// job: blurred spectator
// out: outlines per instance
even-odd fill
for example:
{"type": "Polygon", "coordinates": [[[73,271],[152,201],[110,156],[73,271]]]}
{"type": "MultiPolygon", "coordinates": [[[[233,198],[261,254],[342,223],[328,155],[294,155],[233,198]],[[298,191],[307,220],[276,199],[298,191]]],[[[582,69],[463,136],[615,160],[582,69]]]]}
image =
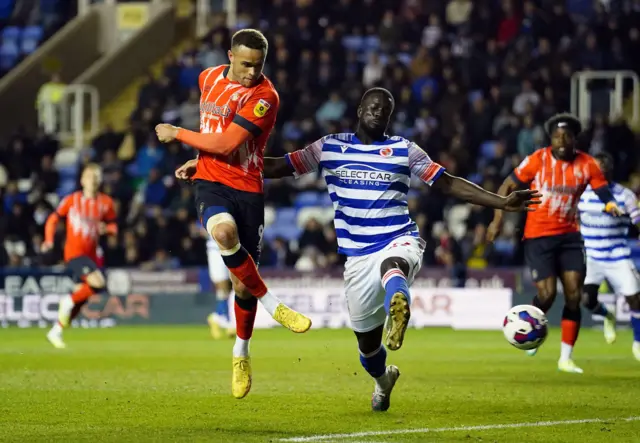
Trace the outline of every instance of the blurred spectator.
{"type": "Polygon", "coordinates": [[[53,134],[58,129],[56,123],[60,117],[60,106],[64,97],[66,86],[62,81],[59,73],[53,73],[49,81],[43,84],[39,89],[36,102],[36,107],[38,110],[38,117],[41,125],[47,134],[53,134]]]}

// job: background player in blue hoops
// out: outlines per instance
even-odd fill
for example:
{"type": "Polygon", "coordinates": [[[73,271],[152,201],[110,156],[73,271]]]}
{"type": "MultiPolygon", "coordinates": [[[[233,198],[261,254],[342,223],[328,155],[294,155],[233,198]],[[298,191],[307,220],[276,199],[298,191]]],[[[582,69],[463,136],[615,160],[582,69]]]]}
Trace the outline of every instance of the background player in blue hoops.
{"type": "Polygon", "coordinates": [[[613,195],[618,205],[629,217],[615,217],[604,211],[604,205],[590,186],[581,196],[578,206],[580,217],[580,231],[584,240],[586,256],[586,274],[584,286],[584,306],[594,313],[604,317],[604,332],[606,343],[612,343],[616,340],[615,319],[615,312],[609,312],[603,304],[598,302],[598,288],[606,279],[616,296],[624,296],[630,308],[631,322],[634,338],[632,352],[635,358],[640,361],[640,277],[631,256],[631,251],[628,244],[628,236],[630,224],[640,225],[640,209],[634,192],[612,181],[613,169],[613,159],[607,152],[594,156],[609,183],[613,195]]]}
{"type": "Polygon", "coordinates": [[[390,394],[400,374],[397,366],[386,366],[386,351],[381,339],[385,333],[385,345],[392,351],[401,348],[410,316],[410,296],[409,287],[421,266],[425,242],[420,238],[417,226],[409,215],[407,197],[411,174],[417,175],[427,184],[440,188],[443,192],[471,203],[509,211],[534,210],[528,207],[538,203],[539,194],[535,191],[516,191],[505,198],[491,193],[468,181],[448,174],[442,166],[432,161],[426,153],[414,143],[400,137],[387,136],[386,132],[394,106],[394,98],[387,89],[373,88],[364,93],[358,109],[358,126],[356,132],[328,135],[301,150],[280,158],[265,158],[264,167],[265,178],[279,178],[293,175],[298,176],[322,169],[335,210],[335,226],[338,239],[338,252],[348,257],[345,266],[345,291],[351,325],[357,337],[361,364],[376,381],[372,401],[372,410],[385,411],[390,407],[390,394]]]}

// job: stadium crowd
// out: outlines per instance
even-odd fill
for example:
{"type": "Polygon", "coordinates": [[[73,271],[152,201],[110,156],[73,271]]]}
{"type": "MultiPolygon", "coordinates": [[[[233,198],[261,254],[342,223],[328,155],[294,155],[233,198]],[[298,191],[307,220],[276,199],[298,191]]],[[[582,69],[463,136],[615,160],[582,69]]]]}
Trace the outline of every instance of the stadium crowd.
{"type": "MultiPolygon", "coordinates": [[[[314,0],[237,1],[239,12],[238,28],[255,27],[264,31],[271,43],[265,72],[276,85],[282,100],[276,130],[266,154],[276,156],[301,148],[327,133],[353,130],[357,104],[364,89],[377,85],[390,89],[397,99],[391,132],[414,140],[447,169],[495,191],[505,176],[528,154],[547,142],[541,125],[550,115],[569,110],[571,74],[580,70],[640,70],[640,1],[571,1],[455,0],[340,0],[325,2],[314,0]]],[[[71,170],[56,170],[53,159],[60,145],[51,135],[16,133],[0,151],[2,199],[0,266],[25,266],[43,261],[38,252],[45,220],[57,201],[50,193],[67,194],[76,184],[78,169],[87,161],[96,161],[104,167],[104,189],[115,198],[119,210],[120,236],[106,239],[102,249],[109,266],[139,266],[156,269],[205,264],[205,237],[196,220],[192,188],[173,179],[175,168],[195,155],[193,150],[179,144],[160,145],[152,132],[156,123],[166,122],[192,129],[199,129],[198,75],[203,67],[226,63],[232,30],[226,28],[224,16],[217,16],[208,36],[192,44],[180,57],[168,56],[161,76],[150,76],[139,92],[138,107],[131,117],[129,129],[121,134],[107,127],[80,156],[80,164],[71,170]]],[[[319,175],[298,180],[268,181],[265,188],[268,203],[262,266],[291,266],[304,271],[340,263],[330,219],[331,208],[319,175]]],[[[483,242],[492,211],[460,204],[420,185],[411,195],[410,208],[428,245],[424,265],[458,269],[520,264],[518,220],[512,220],[494,246],[483,242]]],[[[635,135],[621,117],[609,121],[606,109],[591,122],[581,141],[582,149],[594,154],[602,150],[610,151],[617,159],[616,177],[640,192],[640,177],[632,173],[638,169],[639,153],[635,135]]]]}

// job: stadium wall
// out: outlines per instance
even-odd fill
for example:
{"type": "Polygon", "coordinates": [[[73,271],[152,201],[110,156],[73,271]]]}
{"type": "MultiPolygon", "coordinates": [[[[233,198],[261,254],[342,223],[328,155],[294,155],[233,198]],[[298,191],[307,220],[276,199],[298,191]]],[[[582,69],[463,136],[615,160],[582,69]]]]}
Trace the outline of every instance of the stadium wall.
{"type": "MultiPolygon", "coordinates": [[[[74,324],[79,327],[111,327],[122,324],[168,325],[189,324],[203,324],[214,305],[214,293],[205,267],[157,272],[126,269],[112,269],[107,272],[108,294],[94,296],[74,324]]],[[[456,329],[500,329],[504,313],[514,304],[529,304],[535,289],[523,277],[521,269],[490,269],[470,271],[464,288],[452,288],[447,271],[443,269],[422,270],[413,287],[412,325],[419,328],[430,327],[450,327],[456,329]]],[[[0,275],[0,327],[49,327],[57,318],[57,306],[61,297],[70,292],[74,285],[70,277],[62,272],[29,270],[19,271],[3,271],[0,275]]],[[[340,273],[301,274],[289,271],[265,271],[264,275],[270,288],[288,305],[309,315],[315,327],[332,328],[348,327],[348,314],[342,291],[343,279],[340,273]]],[[[611,304],[616,303],[619,323],[629,323],[629,310],[623,297],[617,300],[610,294],[601,295],[601,300],[611,304]]],[[[257,328],[267,328],[277,325],[261,307],[257,319],[257,328]]],[[[551,325],[560,325],[562,303],[557,303],[548,314],[551,325]]],[[[602,324],[602,318],[584,314],[583,325],[596,326],[602,324]]]]}

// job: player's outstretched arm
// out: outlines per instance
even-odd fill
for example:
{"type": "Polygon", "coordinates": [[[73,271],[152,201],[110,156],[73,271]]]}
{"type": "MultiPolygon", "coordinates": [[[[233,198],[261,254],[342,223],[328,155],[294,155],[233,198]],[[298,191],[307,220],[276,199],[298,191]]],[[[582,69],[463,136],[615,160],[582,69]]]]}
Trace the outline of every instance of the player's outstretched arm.
{"type": "Polygon", "coordinates": [[[182,128],[167,124],[159,124],[155,128],[159,141],[163,143],[167,143],[176,140],[191,146],[200,151],[218,155],[230,155],[247,141],[252,138],[252,134],[246,129],[235,123],[231,123],[228,129],[223,133],[201,133],[192,131],[182,128]]]}
{"type": "Polygon", "coordinates": [[[542,196],[536,191],[525,190],[512,192],[505,197],[488,191],[477,185],[469,181],[459,177],[454,176],[444,172],[434,185],[447,194],[453,196],[470,203],[509,212],[517,212],[534,210],[531,206],[539,204],[539,200],[535,200],[542,196]]]}
{"type": "Polygon", "coordinates": [[[286,177],[290,177],[295,175],[295,171],[293,167],[287,160],[285,157],[264,157],[264,179],[277,179],[286,177]]]}

